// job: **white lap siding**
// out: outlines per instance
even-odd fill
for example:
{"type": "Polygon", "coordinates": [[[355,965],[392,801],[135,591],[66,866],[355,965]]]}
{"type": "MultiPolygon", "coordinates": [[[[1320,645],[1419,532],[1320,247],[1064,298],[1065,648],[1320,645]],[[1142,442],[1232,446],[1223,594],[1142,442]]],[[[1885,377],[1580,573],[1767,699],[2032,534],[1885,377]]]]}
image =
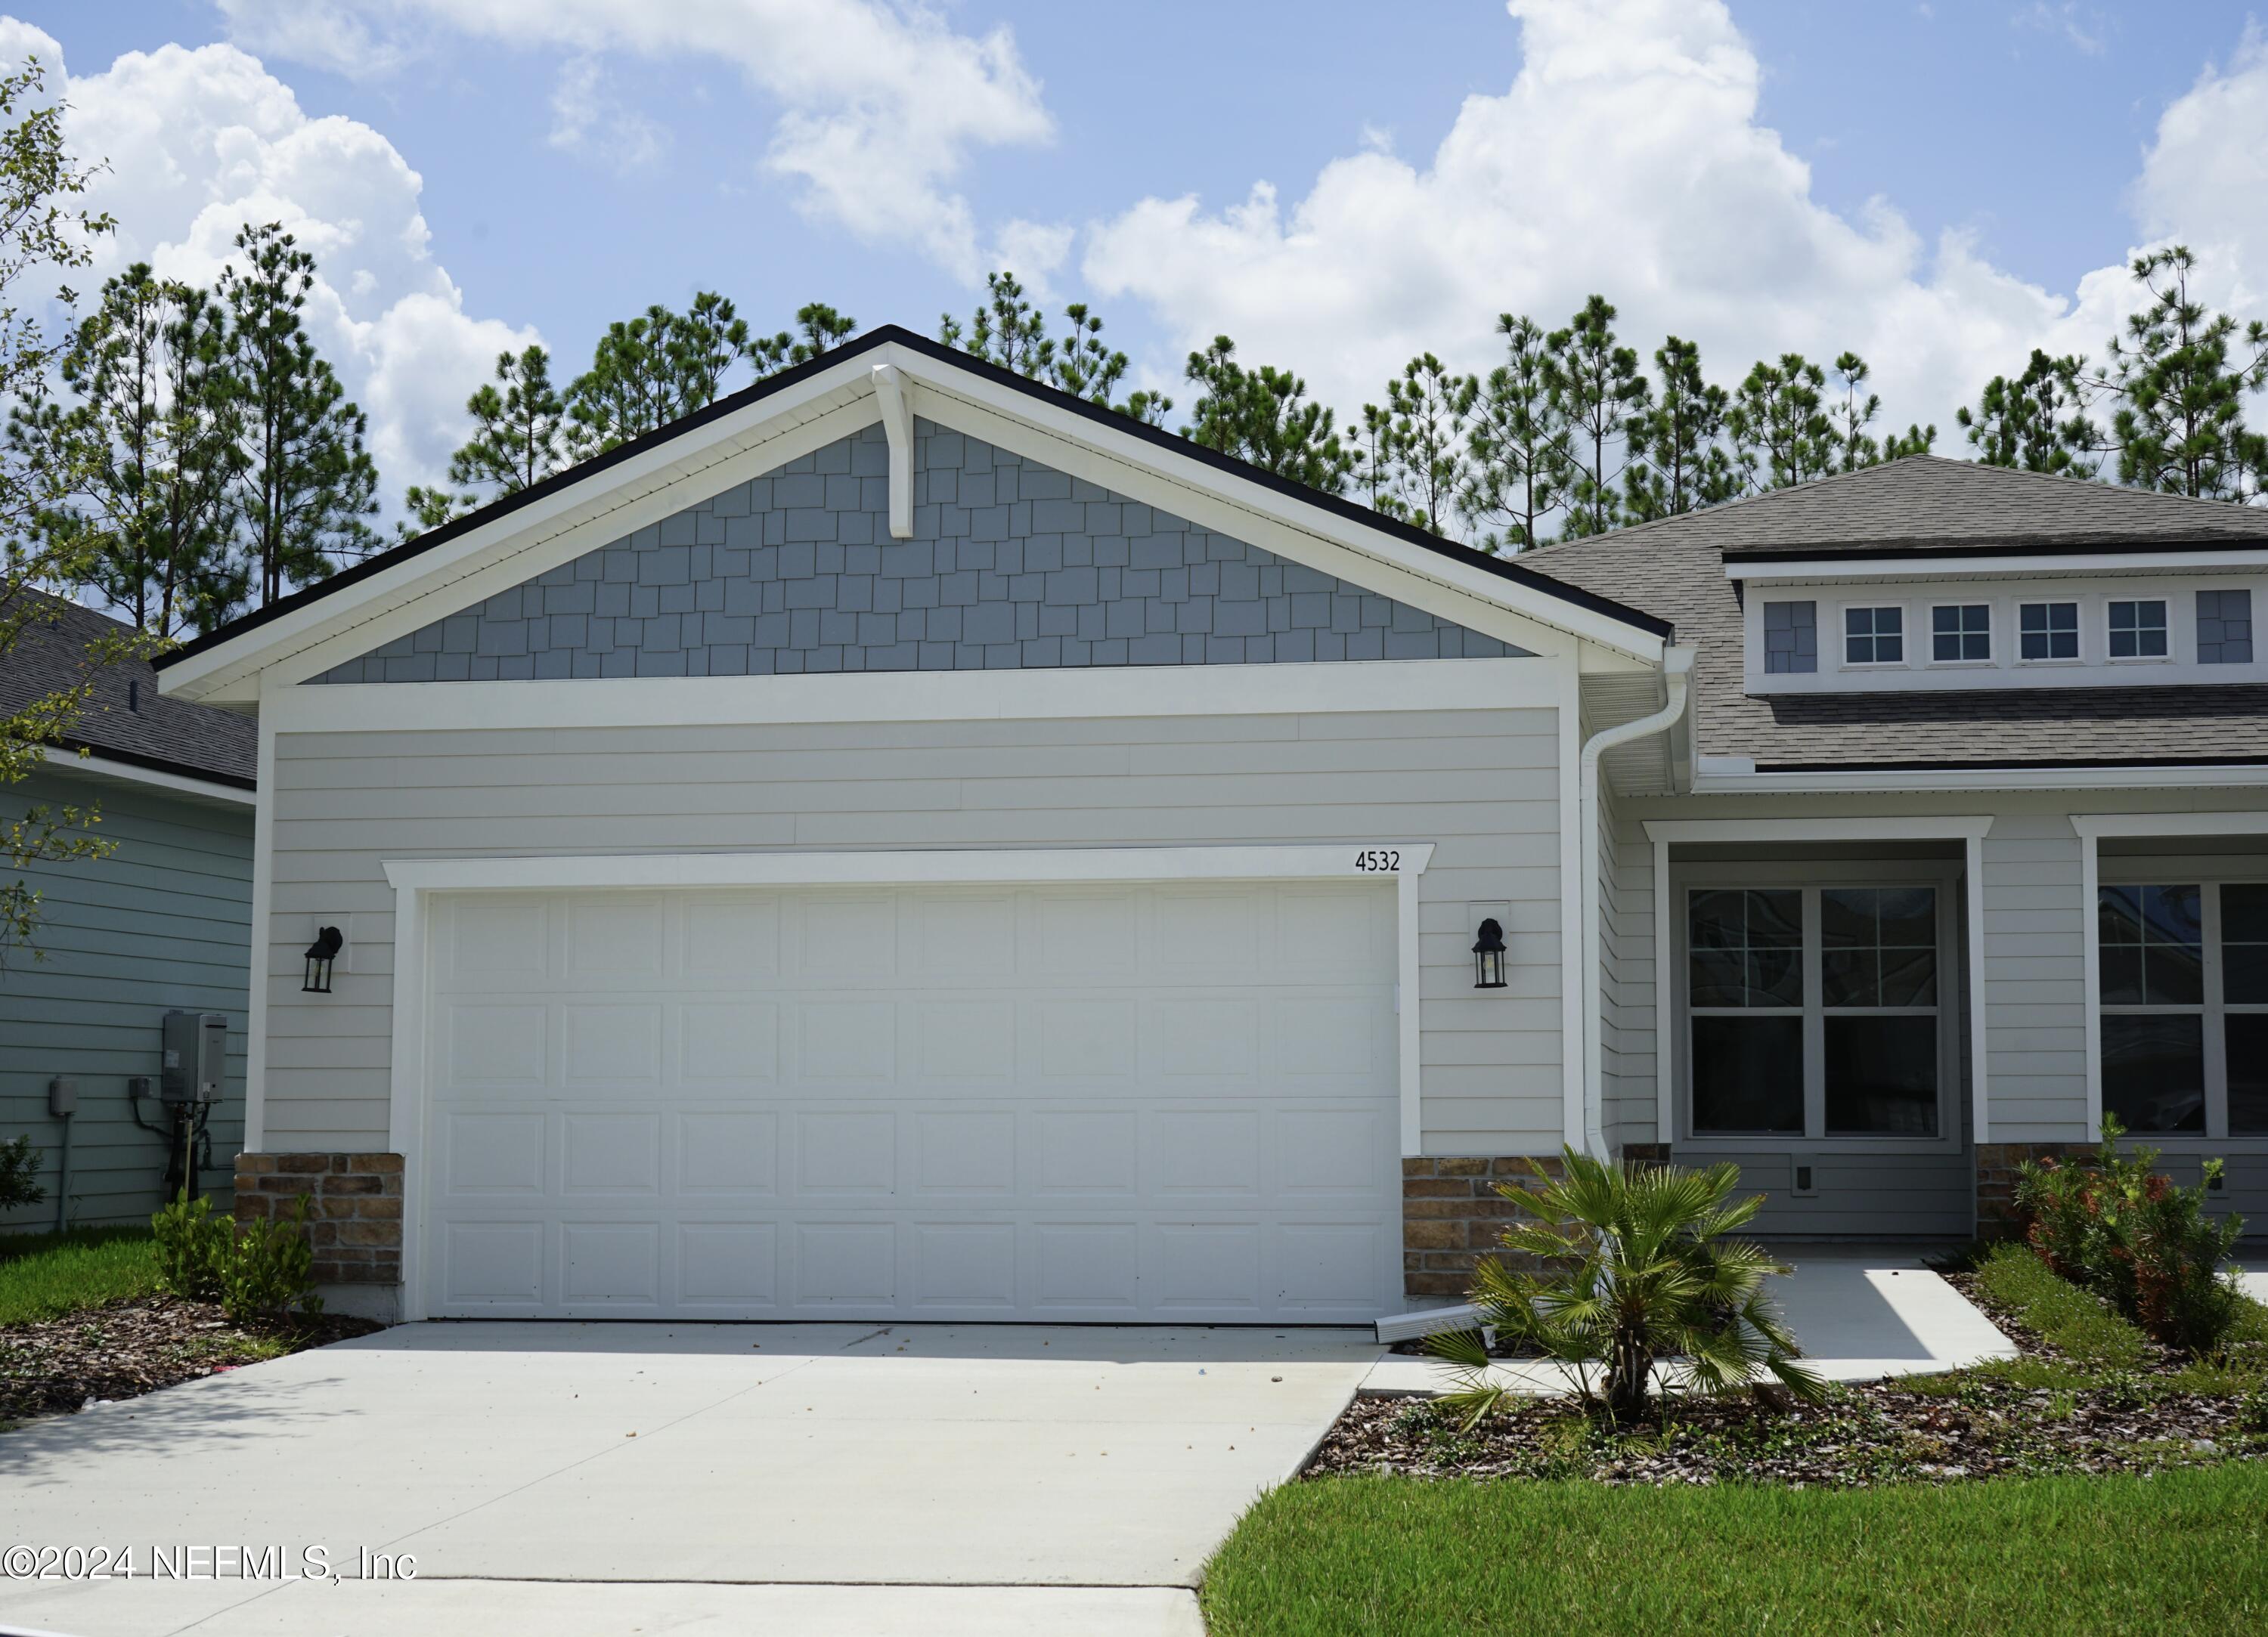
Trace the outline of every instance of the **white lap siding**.
{"type": "Polygon", "coordinates": [[[1555,1152],[1562,1132],[1557,730],[1550,709],[895,723],[278,733],[275,747],[273,893],[266,961],[269,1002],[265,1149],[389,1148],[394,896],[381,869],[385,859],[703,850],[1004,848],[1423,841],[1437,848],[1420,885],[1422,1141],[1428,1154],[1555,1152]],[[1508,901],[1509,988],[1484,995],[1472,991],[1469,904],[1508,901]],[[339,924],[348,940],[331,997],[300,994],[300,953],[320,924],[339,924]]]}

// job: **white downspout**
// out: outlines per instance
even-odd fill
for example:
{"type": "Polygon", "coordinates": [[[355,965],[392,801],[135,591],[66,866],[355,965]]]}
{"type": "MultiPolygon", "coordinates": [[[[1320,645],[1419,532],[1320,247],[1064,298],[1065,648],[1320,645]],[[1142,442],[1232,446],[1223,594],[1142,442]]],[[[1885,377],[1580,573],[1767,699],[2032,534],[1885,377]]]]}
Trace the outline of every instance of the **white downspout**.
{"type": "MultiPolygon", "coordinates": [[[[1609,1156],[1603,1128],[1602,965],[1602,955],[1599,816],[1601,764],[1605,752],[1622,745],[1668,730],[1686,714],[1695,649],[1674,646],[1664,650],[1665,705],[1653,714],[1600,730],[1584,744],[1580,758],[1579,818],[1582,864],[1580,885],[1586,1003],[1582,1010],[1583,1117],[1585,1152],[1602,1159],[1609,1156]]],[[[1667,1020],[1657,1019],[1657,1033],[1667,1027],[1667,1020]]]]}

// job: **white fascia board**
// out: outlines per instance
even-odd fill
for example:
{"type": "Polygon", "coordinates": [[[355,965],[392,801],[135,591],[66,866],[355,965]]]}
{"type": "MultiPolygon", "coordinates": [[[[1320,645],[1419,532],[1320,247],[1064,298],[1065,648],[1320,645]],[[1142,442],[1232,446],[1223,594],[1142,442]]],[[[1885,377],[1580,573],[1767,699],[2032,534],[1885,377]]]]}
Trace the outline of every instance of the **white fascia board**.
{"type": "Polygon", "coordinates": [[[2268,566],[2268,547],[2221,550],[2183,549],[2158,552],[2078,553],[1901,558],[1835,556],[1811,559],[1749,562],[1729,558],[1723,566],[1727,578],[1761,584],[1828,584],[1841,581],[1916,581],[1995,576],[2070,577],[2166,571],[2209,571],[2268,566]]]}
{"type": "Polygon", "coordinates": [[[2088,839],[2138,837],[2195,837],[2268,833],[2268,812],[2257,811],[2073,814],[2069,820],[2077,834],[2088,839]]]}
{"type": "Polygon", "coordinates": [[[392,888],[423,891],[583,890],[873,885],[902,885],[1344,878],[1363,879],[1419,876],[1428,868],[1433,847],[1385,839],[1357,845],[1241,846],[1137,848],[960,849],[926,851],[716,853],[386,860],[382,866],[392,888]],[[1398,855],[1398,870],[1368,868],[1368,855],[1382,850],[1398,855]]]}
{"type": "Polygon", "coordinates": [[[1161,508],[1322,572],[1332,574],[1462,625],[1543,653],[1566,648],[1572,636],[1646,662],[1658,664],[1667,639],[1548,593],[1540,592],[1211,467],[1208,463],[1116,430],[972,374],[949,371],[922,356],[892,347],[890,362],[920,385],[917,413],[1097,484],[1129,493],[1125,474],[1130,467],[1168,487],[1161,508]]]}
{"type": "Polygon", "coordinates": [[[286,732],[688,726],[777,723],[1138,717],[1553,708],[1560,701],[1553,663],[1532,657],[1095,669],[384,684],[320,684],[280,690],[268,697],[261,720],[286,732]]]}
{"type": "Polygon", "coordinates": [[[867,356],[861,356],[727,416],[681,435],[381,572],[341,594],[325,597],[160,672],[160,693],[204,702],[247,702],[257,695],[253,679],[272,667],[274,683],[295,683],[662,518],[718,489],[733,487],[879,420],[867,356]]]}
{"type": "Polygon", "coordinates": [[[55,767],[96,778],[148,787],[227,806],[248,809],[256,806],[256,792],[236,786],[126,763],[105,757],[99,750],[85,755],[74,750],[48,745],[45,751],[45,760],[55,767]]]}
{"type": "Polygon", "coordinates": [[[2268,766],[2234,765],[2187,767],[1961,768],[1942,769],[1828,770],[1776,773],[1710,771],[1710,764],[1731,759],[1705,759],[1692,787],[1695,795],[1926,793],[1981,791],[2268,788],[2268,766]]]}
{"type": "Polygon", "coordinates": [[[1995,822],[1992,815],[1902,816],[1877,817],[1646,820],[1643,826],[1650,841],[1658,843],[1751,842],[1788,844],[1864,841],[1937,839],[1983,840],[1995,822]]]}

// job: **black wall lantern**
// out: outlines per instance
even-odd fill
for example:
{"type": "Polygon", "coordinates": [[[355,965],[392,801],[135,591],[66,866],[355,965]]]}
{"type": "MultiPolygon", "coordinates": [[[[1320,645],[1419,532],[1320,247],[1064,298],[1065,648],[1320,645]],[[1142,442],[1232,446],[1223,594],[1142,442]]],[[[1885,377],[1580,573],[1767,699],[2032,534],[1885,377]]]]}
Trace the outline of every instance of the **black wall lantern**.
{"type": "Polygon", "coordinates": [[[1476,988],[1488,989],[1506,987],[1505,965],[1506,949],[1500,923],[1493,917],[1483,920],[1478,929],[1477,940],[1471,949],[1475,958],[1476,988]]]}
{"type": "Polygon", "coordinates": [[[328,994],[332,992],[332,976],[335,960],[343,945],[343,936],[335,925],[320,928],[314,942],[305,951],[305,974],[302,993],[328,994]]]}

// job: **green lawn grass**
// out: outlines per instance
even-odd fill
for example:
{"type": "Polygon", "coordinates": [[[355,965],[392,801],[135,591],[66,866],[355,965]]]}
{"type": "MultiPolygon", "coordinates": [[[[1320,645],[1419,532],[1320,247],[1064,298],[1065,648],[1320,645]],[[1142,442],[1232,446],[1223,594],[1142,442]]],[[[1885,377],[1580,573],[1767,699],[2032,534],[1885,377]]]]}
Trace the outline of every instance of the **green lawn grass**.
{"type": "Polygon", "coordinates": [[[1292,1483],[1261,1499],[1210,1564],[1201,1597],[1212,1637],[1336,1637],[1341,1633],[1552,1633],[1556,1637],[1680,1633],[1989,1633],[1997,1637],[2268,1631],[2268,1467],[2238,1463],[2153,1477],[2045,1479],[1830,1492],[1744,1487],[1657,1489],[1572,1483],[1340,1478],[1292,1483]]]}
{"type": "Polygon", "coordinates": [[[51,1233],[0,1235],[0,1325],[34,1322],[152,1292],[158,1288],[155,1243],[148,1228],[74,1229],[60,1236],[51,1233]]]}

